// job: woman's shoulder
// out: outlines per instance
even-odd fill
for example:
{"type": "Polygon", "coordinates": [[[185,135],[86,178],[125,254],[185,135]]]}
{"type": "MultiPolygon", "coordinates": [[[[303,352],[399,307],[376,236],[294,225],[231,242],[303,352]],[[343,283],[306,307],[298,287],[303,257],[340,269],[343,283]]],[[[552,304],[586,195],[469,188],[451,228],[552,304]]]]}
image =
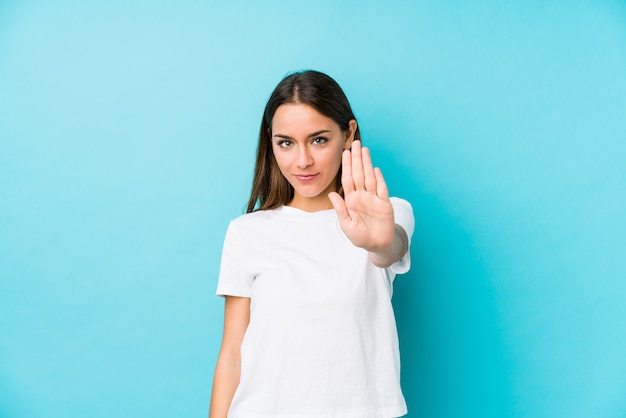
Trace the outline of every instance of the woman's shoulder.
{"type": "Polygon", "coordinates": [[[413,216],[413,211],[411,203],[407,200],[402,198],[396,197],[389,197],[390,201],[394,209],[394,212],[397,213],[399,212],[407,214],[410,216],[413,216]]]}
{"type": "Polygon", "coordinates": [[[271,221],[272,214],[271,211],[257,211],[243,214],[236,217],[229,222],[226,233],[226,240],[229,241],[244,242],[248,241],[254,237],[267,234],[274,227],[275,223],[271,221]]]}
{"type": "Polygon", "coordinates": [[[411,205],[409,201],[403,198],[397,197],[393,196],[395,197],[389,197],[389,199],[391,202],[393,206],[406,206],[411,207],[411,205]]]}
{"type": "Polygon", "coordinates": [[[280,208],[275,209],[265,210],[259,210],[243,214],[236,217],[230,221],[231,226],[246,226],[253,225],[266,222],[276,217],[276,213],[280,208]]]}
{"type": "Polygon", "coordinates": [[[390,197],[391,202],[394,210],[394,219],[395,223],[399,224],[405,231],[410,239],[413,233],[415,226],[415,219],[412,206],[407,200],[401,198],[395,197],[390,197]]]}

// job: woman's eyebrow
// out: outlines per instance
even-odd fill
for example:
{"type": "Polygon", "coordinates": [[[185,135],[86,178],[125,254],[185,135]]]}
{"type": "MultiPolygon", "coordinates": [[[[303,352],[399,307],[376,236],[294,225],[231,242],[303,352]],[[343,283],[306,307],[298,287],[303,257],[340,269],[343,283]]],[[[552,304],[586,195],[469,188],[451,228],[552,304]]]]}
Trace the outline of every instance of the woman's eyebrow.
{"type": "MultiPolygon", "coordinates": [[[[332,131],[328,130],[321,130],[312,133],[307,136],[307,138],[309,138],[317,136],[323,133],[328,133],[332,131]]],[[[287,135],[281,134],[274,134],[273,137],[276,137],[286,139],[293,139],[293,138],[287,135]]]]}

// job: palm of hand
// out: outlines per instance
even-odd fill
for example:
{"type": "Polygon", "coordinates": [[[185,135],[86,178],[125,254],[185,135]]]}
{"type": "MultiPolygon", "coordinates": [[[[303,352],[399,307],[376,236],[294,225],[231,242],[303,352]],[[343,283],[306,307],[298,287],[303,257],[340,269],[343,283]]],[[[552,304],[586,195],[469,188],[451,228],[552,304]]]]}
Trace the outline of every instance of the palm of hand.
{"type": "Polygon", "coordinates": [[[394,217],[393,208],[389,199],[387,187],[381,172],[378,168],[373,168],[368,148],[361,148],[360,141],[354,141],[351,152],[345,150],[342,159],[342,185],[344,189],[344,199],[337,193],[331,193],[329,197],[339,217],[341,228],[354,245],[370,251],[377,251],[390,245],[394,238],[394,217]]]}
{"type": "Polygon", "coordinates": [[[345,234],[356,246],[364,248],[369,251],[375,251],[388,246],[392,243],[394,231],[394,217],[393,208],[389,199],[383,199],[372,193],[363,190],[346,193],[345,198],[345,204],[348,214],[347,218],[341,219],[340,224],[345,234]]]}

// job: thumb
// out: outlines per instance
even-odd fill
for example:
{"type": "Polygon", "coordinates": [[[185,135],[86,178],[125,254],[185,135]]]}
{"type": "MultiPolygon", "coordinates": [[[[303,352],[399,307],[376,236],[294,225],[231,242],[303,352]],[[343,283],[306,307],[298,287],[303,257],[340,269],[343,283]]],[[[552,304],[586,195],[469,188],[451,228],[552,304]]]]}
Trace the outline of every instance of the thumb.
{"type": "Polygon", "coordinates": [[[331,192],[328,196],[338,216],[340,222],[348,221],[350,219],[345,203],[344,199],[336,192],[331,192]]]}

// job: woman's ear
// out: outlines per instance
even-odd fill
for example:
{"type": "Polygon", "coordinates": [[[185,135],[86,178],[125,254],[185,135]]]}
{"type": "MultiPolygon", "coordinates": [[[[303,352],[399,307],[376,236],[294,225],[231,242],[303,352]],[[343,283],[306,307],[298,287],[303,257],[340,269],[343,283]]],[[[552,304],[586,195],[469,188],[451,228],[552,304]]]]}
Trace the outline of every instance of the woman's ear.
{"type": "Polygon", "coordinates": [[[346,137],[344,143],[344,150],[350,149],[355,137],[358,125],[357,124],[356,120],[353,119],[349,121],[349,125],[347,130],[345,131],[346,137]]]}

